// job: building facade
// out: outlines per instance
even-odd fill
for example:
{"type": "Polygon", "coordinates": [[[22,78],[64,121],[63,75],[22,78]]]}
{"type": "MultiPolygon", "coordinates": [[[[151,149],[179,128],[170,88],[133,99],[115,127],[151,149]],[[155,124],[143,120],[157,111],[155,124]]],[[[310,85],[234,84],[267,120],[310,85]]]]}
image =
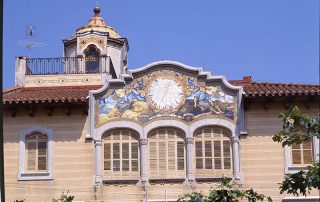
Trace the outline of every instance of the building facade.
{"type": "MultiPolygon", "coordinates": [[[[96,7],[94,13],[88,24],[77,29],[75,34],[64,40],[64,58],[38,58],[16,57],[15,87],[3,90],[4,118],[4,142],[5,188],[7,200],[24,199],[28,201],[50,201],[69,189],[76,201],[176,201],[179,195],[196,191],[207,193],[223,176],[236,181],[244,188],[253,188],[259,192],[272,197],[274,201],[291,200],[290,196],[280,195],[278,185],[282,180],[285,173],[298,171],[319,158],[319,139],[314,139],[309,143],[283,148],[280,144],[272,142],[272,136],[281,129],[281,121],[278,117],[279,113],[287,110],[294,105],[299,106],[303,112],[313,116],[319,112],[320,85],[255,82],[246,76],[241,80],[228,81],[224,76],[217,76],[197,67],[191,67],[175,61],[158,61],[134,70],[128,70],[128,40],[120,36],[115,29],[107,25],[100,15],[100,8],[96,7]]],[[[319,195],[315,190],[308,198],[299,200],[315,201],[319,195]]]]}

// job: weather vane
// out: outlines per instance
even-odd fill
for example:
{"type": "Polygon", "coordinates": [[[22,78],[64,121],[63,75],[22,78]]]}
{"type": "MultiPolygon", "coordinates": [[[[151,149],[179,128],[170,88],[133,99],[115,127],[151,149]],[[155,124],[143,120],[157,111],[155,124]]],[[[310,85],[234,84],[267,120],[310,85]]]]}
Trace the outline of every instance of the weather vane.
{"type": "Polygon", "coordinates": [[[25,32],[27,40],[25,41],[20,41],[19,40],[18,45],[24,47],[28,49],[28,58],[30,58],[30,55],[31,49],[35,48],[39,48],[44,46],[48,44],[34,42],[34,40],[36,33],[36,27],[32,25],[27,25],[29,26],[26,26],[25,32]]]}

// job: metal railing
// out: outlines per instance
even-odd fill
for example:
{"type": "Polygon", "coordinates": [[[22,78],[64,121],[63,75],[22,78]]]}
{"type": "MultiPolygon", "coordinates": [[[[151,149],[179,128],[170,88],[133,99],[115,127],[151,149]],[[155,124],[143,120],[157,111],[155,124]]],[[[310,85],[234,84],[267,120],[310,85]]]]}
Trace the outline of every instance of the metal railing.
{"type": "Polygon", "coordinates": [[[45,58],[27,58],[26,65],[26,75],[42,75],[63,74],[86,74],[103,73],[107,73],[109,69],[109,60],[108,56],[104,56],[100,57],[67,57],[45,58]]]}

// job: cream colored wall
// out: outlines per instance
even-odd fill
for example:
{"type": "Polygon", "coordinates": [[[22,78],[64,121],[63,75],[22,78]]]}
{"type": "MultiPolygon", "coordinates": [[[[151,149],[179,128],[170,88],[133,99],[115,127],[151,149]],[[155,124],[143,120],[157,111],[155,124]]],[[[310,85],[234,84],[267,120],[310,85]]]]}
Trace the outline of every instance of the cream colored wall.
{"type": "MultiPolygon", "coordinates": [[[[56,198],[64,191],[70,190],[71,194],[75,196],[75,201],[114,201],[142,201],[144,191],[141,183],[134,185],[116,185],[105,186],[101,185],[97,187],[93,187],[94,165],[94,143],[85,140],[88,124],[87,115],[83,115],[81,110],[73,110],[70,116],[66,116],[62,109],[55,111],[52,117],[47,116],[44,110],[37,110],[35,117],[29,117],[23,110],[19,110],[16,117],[12,117],[7,113],[4,114],[4,154],[6,197],[7,201],[12,201],[15,199],[26,199],[26,202],[30,201],[34,202],[39,201],[51,201],[52,198],[56,198]],[[53,176],[54,180],[50,181],[17,181],[18,172],[19,136],[19,130],[36,125],[37,125],[53,129],[53,176]]],[[[243,188],[253,188],[258,192],[272,197],[275,202],[279,201],[287,195],[280,196],[278,187],[284,176],[284,150],[281,145],[272,141],[272,135],[278,131],[281,127],[281,121],[278,117],[279,113],[286,111],[282,104],[272,103],[268,110],[264,109],[262,103],[251,103],[245,112],[247,125],[248,135],[240,139],[240,147],[241,171],[243,175],[243,188]]],[[[167,199],[176,199],[179,195],[193,191],[201,191],[207,194],[211,187],[216,185],[209,183],[195,184],[191,186],[188,182],[177,184],[151,185],[147,183],[147,196],[149,200],[164,199],[167,194],[167,199]]],[[[297,103],[304,112],[310,114],[315,114],[320,110],[315,103],[308,110],[304,107],[303,103],[297,103]]],[[[313,195],[318,194],[314,192],[313,195]]]]}
{"type": "MultiPolygon", "coordinates": [[[[280,143],[273,142],[272,137],[277,131],[281,130],[281,121],[278,117],[281,112],[288,111],[283,107],[283,103],[272,103],[269,109],[265,110],[262,103],[251,103],[245,112],[248,135],[240,139],[241,148],[240,149],[241,169],[243,176],[243,188],[250,188],[252,187],[260,193],[271,196],[274,201],[280,201],[287,195],[279,195],[278,183],[282,182],[284,176],[285,162],[284,150],[280,143]]],[[[315,102],[309,109],[304,107],[304,103],[300,102],[295,104],[306,114],[315,115],[319,110],[319,109],[315,102]]],[[[318,195],[315,192],[313,194],[318,195]]]]}
{"type": "Polygon", "coordinates": [[[76,195],[76,200],[90,200],[94,198],[93,186],[94,166],[94,150],[93,143],[85,141],[85,136],[87,132],[87,115],[83,115],[81,110],[74,109],[70,116],[66,116],[62,110],[56,110],[51,118],[46,115],[44,110],[37,110],[35,117],[30,117],[22,110],[18,111],[17,117],[12,117],[8,114],[4,113],[4,154],[5,176],[5,185],[6,201],[12,201],[15,199],[26,199],[26,202],[30,201],[35,202],[51,201],[52,198],[57,198],[64,191],[70,190],[71,194],[76,195]],[[19,162],[19,130],[30,127],[34,125],[38,125],[53,129],[53,176],[54,180],[34,181],[17,181],[19,162]]]}

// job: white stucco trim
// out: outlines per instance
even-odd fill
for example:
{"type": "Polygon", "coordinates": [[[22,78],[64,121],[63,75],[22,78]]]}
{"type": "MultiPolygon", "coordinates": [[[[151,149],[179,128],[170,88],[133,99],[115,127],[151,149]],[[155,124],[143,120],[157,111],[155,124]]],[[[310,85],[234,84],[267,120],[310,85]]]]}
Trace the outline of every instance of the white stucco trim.
{"type": "Polygon", "coordinates": [[[192,67],[176,61],[168,60],[162,60],[164,61],[159,61],[153,62],[144,66],[133,70],[128,70],[132,73],[136,73],[144,71],[154,66],[166,64],[169,64],[179,66],[184,68],[188,70],[194,71],[203,72],[203,68],[201,67],[192,67]]]}
{"type": "Polygon", "coordinates": [[[147,65],[133,70],[129,70],[130,73],[133,74],[145,71],[148,69],[158,65],[172,65],[177,66],[186,70],[197,72],[199,76],[206,76],[206,79],[209,80],[221,80],[224,85],[228,88],[234,90],[238,90],[242,89],[242,86],[235,86],[229,83],[227,79],[223,76],[215,76],[211,75],[211,72],[205,71],[204,70],[202,67],[192,67],[176,61],[166,60],[162,60],[164,61],[158,61],[151,63],[147,65]]]}
{"type": "Polygon", "coordinates": [[[102,137],[106,131],[117,129],[129,129],[137,132],[139,136],[139,139],[144,138],[142,137],[143,131],[143,127],[140,125],[132,121],[127,120],[123,121],[119,121],[113,121],[103,125],[95,130],[94,133],[95,133],[93,137],[96,140],[101,140],[102,138],[102,137]]]}
{"type": "Polygon", "coordinates": [[[178,120],[156,120],[158,121],[154,121],[144,126],[143,131],[144,132],[143,135],[144,138],[147,138],[148,134],[153,130],[158,128],[171,127],[179,129],[183,131],[186,136],[189,132],[189,126],[183,122],[178,120]]]}
{"type": "MultiPolygon", "coordinates": [[[[290,146],[286,146],[284,147],[285,161],[285,173],[295,173],[299,171],[299,170],[303,170],[305,171],[308,169],[305,167],[301,167],[293,166],[292,163],[292,151],[290,146]]],[[[317,137],[313,137],[312,139],[313,157],[314,161],[319,161],[319,140],[317,137]]]]}
{"type": "Polygon", "coordinates": [[[48,128],[45,128],[41,126],[33,126],[28,128],[27,128],[20,131],[19,152],[19,167],[18,180],[52,180],[53,178],[53,168],[52,170],[53,165],[52,161],[53,159],[53,130],[48,128]],[[47,151],[48,152],[47,159],[47,172],[40,172],[36,173],[32,172],[26,172],[26,164],[25,160],[26,152],[26,146],[25,144],[26,140],[26,136],[32,133],[37,132],[47,136],[48,140],[47,151]]]}
{"type": "Polygon", "coordinates": [[[236,125],[233,123],[229,121],[223,119],[213,118],[209,118],[207,119],[203,119],[195,122],[190,125],[190,127],[189,132],[191,136],[189,137],[193,137],[193,136],[197,129],[208,126],[217,126],[224,127],[228,129],[229,129],[232,134],[232,136],[236,136],[235,131],[236,133],[236,125]]]}

